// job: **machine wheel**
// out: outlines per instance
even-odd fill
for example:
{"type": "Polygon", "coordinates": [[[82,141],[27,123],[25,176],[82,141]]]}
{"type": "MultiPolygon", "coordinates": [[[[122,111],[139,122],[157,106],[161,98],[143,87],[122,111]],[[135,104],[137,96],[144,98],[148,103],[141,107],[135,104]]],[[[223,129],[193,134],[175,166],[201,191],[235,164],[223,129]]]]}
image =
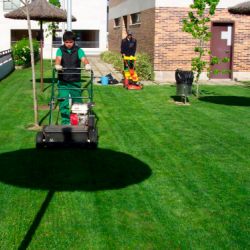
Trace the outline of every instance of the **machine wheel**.
{"type": "Polygon", "coordinates": [[[127,88],[128,88],[129,82],[129,80],[125,78],[124,79],[124,86],[122,87],[127,88]]]}
{"type": "Polygon", "coordinates": [[[39,149],[44,148],[44,140],[43,142],[44,136],[42,132],[38,132],[36,136],[36,148],[39,149]]]}
{"type": "Polygon", "coordinates": [[[92,149],[96,149],[98,144],[98,132],[97,128],[92,128],[94,129],[90,129],[89,134],[89,142],[90,140],[89,144],[89,147],[92,149]]]}

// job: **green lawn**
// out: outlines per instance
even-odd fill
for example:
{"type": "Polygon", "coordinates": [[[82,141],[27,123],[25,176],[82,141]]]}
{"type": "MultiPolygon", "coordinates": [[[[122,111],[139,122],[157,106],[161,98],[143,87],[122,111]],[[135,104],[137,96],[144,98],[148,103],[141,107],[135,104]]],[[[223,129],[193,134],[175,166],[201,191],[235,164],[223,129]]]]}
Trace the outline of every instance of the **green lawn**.
{"type": "MultiPolygon", "coordinates": [[[[199,101],[192,97],[190,106],[175,105],[172,98],[175,94],[175,86],[149,86],[140,91],[128,91],[118,86],[95,86],[95,111],[98,116],[99,140],[99,149],[95,151],[80,149],[58,149],[37,151],[35,147],[35,132],[26,129],[33,121],[32,86],[30,68],[15,72],[0,82],[0,219],[0,249],[66,249],[149,249],[250,249],[249,238],[249,178],[250,156],[250,86],[202,86],[202,96],[199,101]]],[[[41,93],[38,85],[39,105],[47,104],[50,88],[41,93]]],[[[49,110],[40,109],[39,114],[41,120],[49,110]]],[[[46,69],[45,78],[50,78],[50,71],[46,69]]]]}

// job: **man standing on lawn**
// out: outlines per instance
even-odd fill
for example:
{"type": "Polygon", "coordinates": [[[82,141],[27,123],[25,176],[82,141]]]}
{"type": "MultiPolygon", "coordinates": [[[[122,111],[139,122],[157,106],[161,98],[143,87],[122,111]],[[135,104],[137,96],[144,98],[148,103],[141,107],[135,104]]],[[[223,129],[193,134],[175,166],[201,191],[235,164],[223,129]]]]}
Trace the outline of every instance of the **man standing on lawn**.
{"type": "MultiPolygon", "coordinates": [[[[124,57],[125,56],[135,56],[136,51],[137,41],[133,36],[133,34],[130,30],[129,32],[128,30],[126,38],[122,39],[121,44],[121,52],[123,59],[124,57]]],[[[129,65],[129,67],[133,67],[133,61],[127,60],[126,62],[124,59],[124,70],[127,70],[129,65]]]]}
{"type": "Polygon", "coordinates": [[[59,104],[60,111],[62,120],[62,125],[70,125],[70,115],[69,98],[72,98],[72,103],[82,102],[81,97],[81,71],[79,68],[81,67],[81,63],[84,63],[86,70],[91,70],[91,67],[87,58],[84,51],[75,44],[76,37],[75,37],[74,33],[70,31],[66,31],[63,36],[63,40],[64,44],[57,50],[56,55],[55,64],[55,68],[58,72],[58,87],[59,97],[61,100],[59,104]]]}
{"type": "Polygon", "coordinates": [[[121,52],[122,56],[135,56],[136,51],[137,41],[133,36],[133,33],[130,31],[127,32],[127,37],[123,39],[122,38],[121,45],[121,52]]]}

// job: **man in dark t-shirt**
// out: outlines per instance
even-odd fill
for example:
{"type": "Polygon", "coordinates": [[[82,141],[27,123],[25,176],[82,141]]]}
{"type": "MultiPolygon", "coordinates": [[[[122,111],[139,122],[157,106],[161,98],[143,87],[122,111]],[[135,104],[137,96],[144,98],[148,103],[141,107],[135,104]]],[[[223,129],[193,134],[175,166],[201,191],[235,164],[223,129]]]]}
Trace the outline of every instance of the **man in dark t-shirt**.
{"type": "Polygon", "coordinates": [[[61,121],[62,125],[66,125],[70,124],[70,119],[69,98],[71,98],[73,103],[76,102],[81,102],[80,95],[81,97],[81,71],[79,68],[81,67],[81,63],[84,63],[86,70],[91,70],[91,67],[87,58],[84,51],[75,44],[75,37],[74,33],[70,31],[66,31],[63,36],[63,40],[64,44],[59,48],[56,53],[55,68],[58,72],[58,86],[59,92],[58,94],[62,101],[60,101],[59,106],[62,120],[61,121]]]}
{"type": "Polygon", "coordinates": [[[137,41],[133,36],[132,32],[128,30],[126,38],[122,39],[121,44],[121,52],[122,56],[135,56],[136,51],[137,41]]]}

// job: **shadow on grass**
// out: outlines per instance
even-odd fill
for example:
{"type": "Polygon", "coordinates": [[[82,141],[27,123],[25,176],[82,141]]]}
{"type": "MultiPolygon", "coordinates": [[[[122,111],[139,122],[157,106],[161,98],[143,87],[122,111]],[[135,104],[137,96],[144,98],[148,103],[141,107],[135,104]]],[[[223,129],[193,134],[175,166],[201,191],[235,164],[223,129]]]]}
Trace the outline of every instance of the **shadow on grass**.
{"type": "Polygon", "coordinates": [[[48,190],[47,195],[18,248],[19,250],[27,249],[30,244],[35,233],[56,191],[87,191],[110,190],[123,188],[143,181],[151,176],[152,172],[149,166],[137,159],[127,154],[106,149],[89,150],[79,149],[47,149],[41,150],[27,149],[0,154],[0,172],[0,181],[7,184],[25,188],[48,190]]]}
{"type": "MultiPolygon", "coordinates": [[[[43,78],[43,82],[46,83],[52,83],[53,78],[51,77],[46,77],[48,78],[43,78]]],[[[83,76],[85,75],[81,76],[82,79],[86,81],[87,81],[88,78],[89,80],[89,76],[83,76]]],[[[39,83],[40,83],[41,79],[42,78],[36,78],[36,82],[39,83]]],[[[30,81],[32,81],[31,79],[30,81]]]]}
{"type": "Polygon", "coordinates": [[[106,149],[89,150],[85,149],[45,149],[43,150],[27,149],[0,154],[0,160],[1,164],[0,169],[0,181],[7,184],[26,188],[59,191],[72,191],[76,190],[83,191],[93,191],[118,189],[141,182],[151,176],[151,169],[143,162],[127,154],[106,149]]]}
{"type": "Polygon", "coordinates": [[[245,88],[250,88],[250,81],[240,81],[241,85],[242,83],[245,88]]]}
{"type": "MultiPolygon", "coordinates": [[[[174,102],[183,102],[184,104],[184,99],[185,101],[184,96],[176,96],[172,95],[171,97],[174,102]]],[[[189,98],[187,95],[186,100],[186,102],[189,102],[189,98]]]]}
{"type": "Polygon", "coordinates": [[[250,106],[250,97],[232,96],[207,96],[203,97],[200,97],[199,100],[201,101],[213,103],[218,104],[234,106],[250,106]]]}
{"type": "Polygon", "coordinates": [[[18,248],[18,250],[26,250],[30,244],[30,243],[32,240],[33,236],[35,233],[46,211],[49,204],[53,197],[55,192],[53,191],[49,191],[47,194],[47,195],[39,210],[34,219],[33,222],[30,227],[20,245],[18,248]]]}
{"type": "MultiPolygon", "coordinates": [[[[43,82],[46,83],[52,83],[52,78],[43,78],[43,82]]],[[[36,82],[39,83],[40,83],[41,79],[40,78],[36,78],[36,82]]]]}

